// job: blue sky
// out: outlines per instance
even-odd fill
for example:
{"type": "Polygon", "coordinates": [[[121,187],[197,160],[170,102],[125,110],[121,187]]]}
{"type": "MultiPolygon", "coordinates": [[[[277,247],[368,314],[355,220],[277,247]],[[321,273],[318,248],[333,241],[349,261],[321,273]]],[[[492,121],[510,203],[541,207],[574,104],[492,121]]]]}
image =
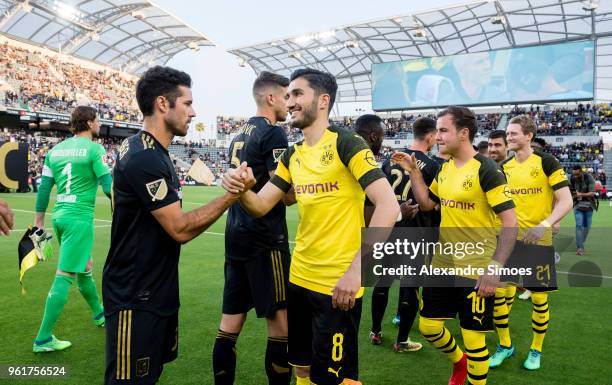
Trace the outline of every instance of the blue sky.
{"type": "MultiPolygon", "coordinates": [[[[194,104],[197,114],[196,121],[204,122],[208,126],[213,124],[218,114],[240,116],[250,116],[255,112],[250,90],[255,74],[250,67],[239,67],[236,58],[225,51],[229,49],[279,38],[327,29],[338,26],[427,10],[466,2],[459,0],[430,0],[426,2],[411,0],[311,0],[306,2],[254,1],[245,0],[231,1],[158,0],[154,0],[155,4],[176,16],[198,30],[215,43],[217,47],[206,47],[197,52],[186,50],[174,57],[168,64],[189,73],[193,80],[194,104]]],[[[343,108],[341,114],[354,114],[354,106],[343,108]]]]}

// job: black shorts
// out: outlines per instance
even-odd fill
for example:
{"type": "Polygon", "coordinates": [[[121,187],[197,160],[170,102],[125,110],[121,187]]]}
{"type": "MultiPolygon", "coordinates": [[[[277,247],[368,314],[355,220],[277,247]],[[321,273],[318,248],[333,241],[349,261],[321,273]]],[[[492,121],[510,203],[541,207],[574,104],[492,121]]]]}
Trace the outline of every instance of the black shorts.
{"type": "Polygon", "coordinates": [[[168,316],[159,316],[150,312],[138,310],[123,310],[106,317],[106,357],[105,384],[136,384],[140,385],[153,384],[157,382],[162,372],[164,364],[177,358],[178,352],[178,312],[168,316]]]}
{"type": "Polygon", "coordinates": [[[290,260],[290,254],[288,250],[254,249],[246,261],[226,258],[224,270],[225,278],[222,312],[226,314],[241,314],[246,313],[255,307],[257,317],[273,318],[277,310],[287,308],[287,288],[290,260]]]}
{"type": "Polygon", "coordinates": [[[557,277],[554,256],[554,249],[552,246],[530,245],[517,241],[513,251],[506,264],[506,267],[513,268],[531,269],[531,274],[519,275],[506,275],[502,277],[502,280],[522,285],[521,286],[534,292],[545,292],[557,290],[557,277]]]}
{"type": "Polygon", "coordinates": [[[423,317],[435,319],[454,319],[458,313],[461,328],[476,331],[490,331],[494,330],[493,316],[494,300],[493,296],[482,298],[477,297],[477,291],[474,287],[477,281],[473,280],[473,285],[469,286],[455,287],[424,287],[422,291],[422,302],[420,314],[423,317]]]}
{"type": "Polygon", "coordinates": [[[337,385],[342,383],[345,378],[358,380],[358,333],[362,307],[362,298],[357,299],[354,307],[346,312],[332,306],[332,296],[323,294],[289,283],[288,288],[288,355],[290,364],[299,367],[310,366],[310,380],[317,385],[337,385]]]}

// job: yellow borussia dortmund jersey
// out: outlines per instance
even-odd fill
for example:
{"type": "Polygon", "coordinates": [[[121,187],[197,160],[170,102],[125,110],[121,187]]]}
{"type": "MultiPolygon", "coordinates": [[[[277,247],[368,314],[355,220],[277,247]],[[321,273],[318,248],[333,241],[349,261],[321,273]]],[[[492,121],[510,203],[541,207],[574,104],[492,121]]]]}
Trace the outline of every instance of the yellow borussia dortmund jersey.
{"type": "MultiPolygon", "coordinates": [[[[521,240],[526,229],[536,226],[549,217],[552,211],[554,191],[570,185],[562,166],[554,156],[540,151],[535,151],[524,162],[519,163],[514,156],[502,163],[502,168],[507,178],[509,187],[516,205],[516,211],[519,227],[518,239],[521,240]]],[[[552,245],[552,233],[549,229],[540,240],[538,244],[547,246],[552,245]]]]}
{"type": "Polygon", "coordinates": [[[496,235],[495,222],[496,214],[514,207],[503,172],[498,167],[494,161],[477,153],[473,158],[461,167],[457,167],[453,158],[443,164],[429,188],[431,199],[440,204],[441,214],[440,243],[448,242],[455,245],[454,249],[443,252],[436,251],[433,262],[433,266],[452,267],[486,267],[494,253],[496,246],[496,235]],[[482,242],[482,250],[466,257],[465,250],[457,252],[457,247],[466,242],[482,242]]]}
{"type": "MultiPolygon", "coordinates": [[[[365,195],[364,190],[370,183],[385,176],[378,166],[370,149],[360,136],[351,131],[330,126],[314,147],[300,141],[287,149],[283,154],[271,182],[287,193],[293,183],[300,217],[296,238],[296,243],[290,269],[290,282],[308,289],[329,295],[339,279],[348,269],[360,247],[361,241],[361,229],[364,225],[363,209],[365,195]]],[[[358,296],[363,296],[363,288],[359,291],[358,296]]]]}

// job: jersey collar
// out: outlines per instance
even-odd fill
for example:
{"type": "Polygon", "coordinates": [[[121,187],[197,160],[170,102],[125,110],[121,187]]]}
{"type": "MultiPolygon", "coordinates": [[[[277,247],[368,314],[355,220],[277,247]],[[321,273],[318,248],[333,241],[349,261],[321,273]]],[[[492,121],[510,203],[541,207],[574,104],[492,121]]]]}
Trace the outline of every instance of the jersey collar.
{"type": "Polygon", "coordinates": [[[141,135],[145,135],[153,139],[156,144],[155,148],[160,149],[168,155],[169,153],[167,149],[150,133],[148,131],[142,130],[141,131],[141,135]]]}

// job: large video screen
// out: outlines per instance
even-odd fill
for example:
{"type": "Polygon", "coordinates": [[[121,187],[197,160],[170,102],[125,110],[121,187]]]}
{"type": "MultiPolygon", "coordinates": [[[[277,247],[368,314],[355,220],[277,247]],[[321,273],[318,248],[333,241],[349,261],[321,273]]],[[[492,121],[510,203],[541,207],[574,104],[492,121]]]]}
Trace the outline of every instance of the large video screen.
{"type": "Polygon", "coordinates": [[[481,105],[527,103],[594,99],[594,46],[592,40],[570,43],[511,49],[382,63],[372,65],[372,98],[373,110],[395,110],[456,105],[481,105]]]}

